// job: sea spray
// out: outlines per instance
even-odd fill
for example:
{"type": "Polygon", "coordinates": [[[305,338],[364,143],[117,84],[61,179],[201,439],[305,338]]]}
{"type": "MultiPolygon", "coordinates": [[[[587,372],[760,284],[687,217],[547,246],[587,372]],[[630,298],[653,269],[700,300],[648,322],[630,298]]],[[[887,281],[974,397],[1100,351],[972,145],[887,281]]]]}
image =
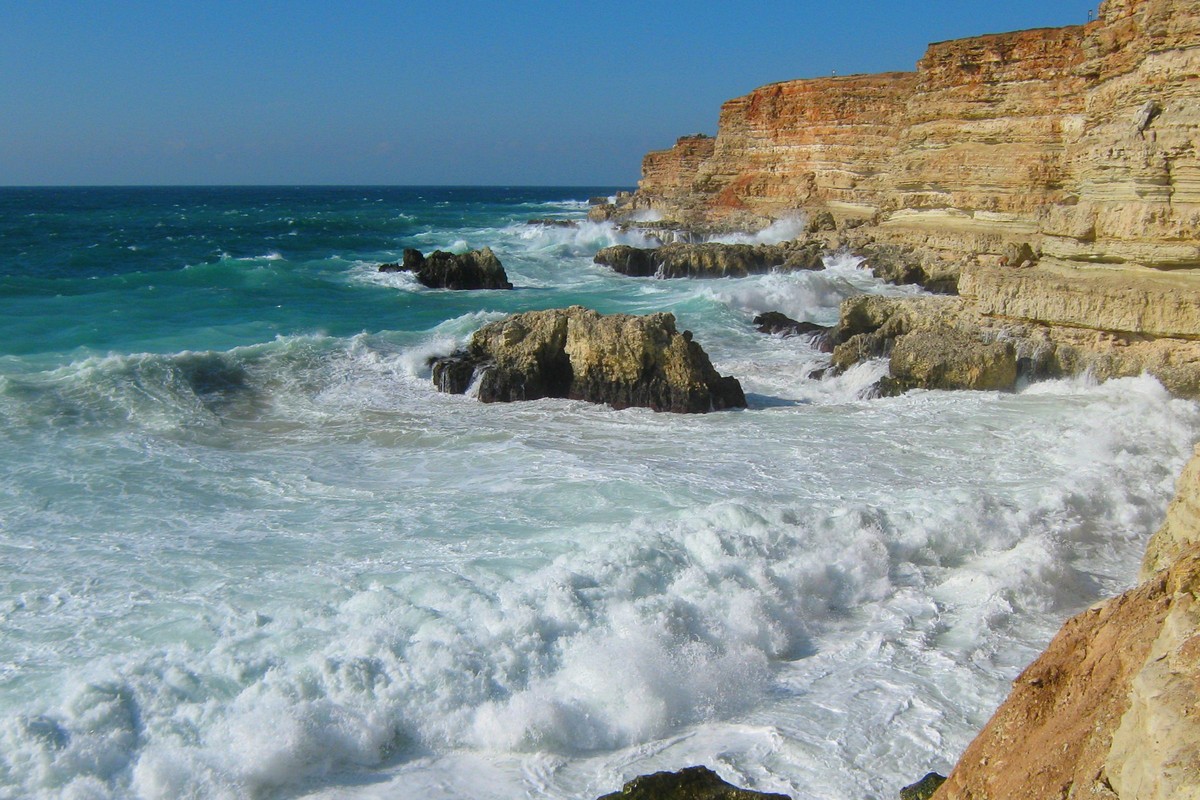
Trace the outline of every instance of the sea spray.
{"type": "Polygon", "coordinates": [[[609,225],[575,229],[525,225],[534,216],[582,217],[582,197],[610,192],[359,190],[112,191],[109,210],[79,212],[71,237],[104,236],[115,215],[124,215],[131,262],[82,261],[77,274],[54,265],[58,243],[6,264],[8,280],[31,291],[3,296],[0,397],[0,797],[427,797],[599,796],[637,773],[701,762],[797,798],[887,796],[923,768],[947,768],[1023,668],[1067,615],[1131,583],[1146,534],[1157,524],[1200,423],[1200,411],[1147,378],[1038,382],[1015,394],[915,392],[900,398],[869,399],[883,362],[820,378],[829,358],[803,339],[759,335],[750,320],[764,310],[831,323],[839,300],[855,291],[894,293],[848,259],[829,259],[826,271],[714,281],[627,279],[591,263],[592,250],[626,235],[609,225]],[[512,312],[577,303],[626,313],[669,310],[750,393],[748,412],[685,417],[559,401],[490,406],[433,391],[426,361],[460,346],[478,326],[512,312]],[[501,298],[383,283],[369,268],[409,247],[458,242],[494,247],[519,288],[501,298]],[[177,252],[150,233],[163,220],[184,240],[177,252]]]}

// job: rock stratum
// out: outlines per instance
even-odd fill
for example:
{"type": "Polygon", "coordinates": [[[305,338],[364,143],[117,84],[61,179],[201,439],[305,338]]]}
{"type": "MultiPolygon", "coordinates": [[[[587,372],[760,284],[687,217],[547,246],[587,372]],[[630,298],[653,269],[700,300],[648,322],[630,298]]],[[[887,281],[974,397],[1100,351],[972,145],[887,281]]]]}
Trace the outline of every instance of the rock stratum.
{"type": "Polygon", "coordinates": [[[636,406],[660,411],[699,413],[747,406],[744,394],[737,378],[720,376],[689,331],[677,332],[673,314],[661,313],[639,316],[619,314],[607,315],[575,306],[565,309],[525,312],[488,324],[476,331],[464,351],[433,361],[433,382],[443,392],[462,393],[477,384],[477,397],[484,402],[504,402],[545,398],[567,398],[607,404],[618,409],[636,406]]]}
{"type": "MultiPolygon", "coordinates": [[[[1194,0],[1105,0],[1087,25],[997,34],[932,44],[913,72],[798,80],[768,85],[723,104],[716,137],[690,136],[644,158],[638,191],[592,210],[596,218],[637,219],[652,210],[665,223],[693,230],[756,229],[788,216],[807,215],[810,239],[862,255],[877,275],[896,282],[919,283],[957,296],[848,299],[832,336],[835,369],[877,356],[891,358],[884,392],[914,388],[1011,389],[1019,380],[1089,372],[1100,379],[1151,372],[1177,395],[1200,398],[1200,8],[1194,0]]],[[[1042,655],[1015,681],[1013,691],[934,795],[935,800],[1087,798],[1154,800],[1200,798],[1200,448],[1184,472],[1164,525],[1149,541],[1139,585],[1070,619],[1042,655]]]]}

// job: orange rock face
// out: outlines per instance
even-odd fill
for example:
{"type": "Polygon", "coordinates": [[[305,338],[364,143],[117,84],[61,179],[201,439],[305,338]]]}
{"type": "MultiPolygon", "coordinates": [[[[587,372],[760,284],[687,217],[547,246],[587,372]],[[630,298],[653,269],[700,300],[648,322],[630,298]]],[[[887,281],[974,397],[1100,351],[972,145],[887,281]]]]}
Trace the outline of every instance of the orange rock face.
{"type": "Polygon", "coordinates": [[[723,104],[716,141],[684,138],[673,149],[648,155],[634,204],[686,223],[760,225],[791,212],[824,210],[879,223],[880,238],[950,252],[997,255],[1006,242],[1030,242],[1048,257],[1075,264],[1136,265],[1160,268],[1200,268],[1196,231],[1200,223],[1200,156],[1195,135],[1200,122],[1200,16],[1194,0],[1108,0],[1089,25],[998,34],[932,44],[913,72],[790,81],[763,87],[723,104]]]}

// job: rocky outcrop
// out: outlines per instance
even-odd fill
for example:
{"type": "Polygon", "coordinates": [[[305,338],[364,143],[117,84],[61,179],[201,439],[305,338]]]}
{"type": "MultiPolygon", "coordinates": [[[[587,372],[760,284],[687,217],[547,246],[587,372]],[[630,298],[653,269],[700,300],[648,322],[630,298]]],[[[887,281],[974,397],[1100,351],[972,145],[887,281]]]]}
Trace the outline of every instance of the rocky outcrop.
{"type": "Polygon", "coordinates": [[[634,277],[699,278],[742,277],[773,271],[815,270],[824,268],[822,243],[814,241],[806,241],[769,245],[706,243],[671,243],[655,248],[638,248],[625,245],[612,246],[600,250],[594,258],[595,263],[603,264],[622,274],[634,277]]]}
{"type": "Polygon", "coordinates": [[[458,254],[437,250],[426,257],[417,249],[404,249],[402,263],[387,263],[380,265],[379,272],[391,272],[402,271],[414,273],[418,281],[427,287],[460,290],[499,289],[512,289],[513,285],[509,281],[501,263],[489,247],[458,254]]]}
{"type": "Polygon", "coordinates": [[[1183,473],[1166,525],[1152,538],[1142,585],[1086,611],[1069,621],[1037,660],[1016,679],[1012,693],[969,748],[936,796],[939,800],[998,798],[1017,800],[1052,797],[1159,800],[1200,797],[1200,675],[1200,537],[1195,510],[1200,502],[1200,454],[1199,450],[1183,473]]]}
{"type": "Polygon", "coordinates": [[[689,331],[677,332],[673,314],[604,316],[579,306],[518,314],[484,326],[474,334],[466,350],[433,363],[433,382],[442,391],[463,393],[475,382],[482,402],[502,402],[552,397],[584,400],[623,408],[635,406],[661,411],[693,413],[744,407],[747,401],[736,378],[720,376],[689,331]]]}
{"type": "Polygon", "coordinates": [[[681,139],[672,149],[647,155],[637,193],[622,200],[617,212],[654,211],[683,223],[755,227],[798,210],[866,223],[875,242],[920,250],[923,260],[944,260],[950,269],[963,263],[998,264],[1009,245],[1027,244],[1042,260],[1078,266],[1099,264],[1162,269],[1200,269],[1200,153],[1194,135],[1200,120],[1200,23],[1192,0],[1106,0],[1088,25],[1004,33],[931,44],[914,72],[796,80],[765,86],[723,104],[715,140],[681,139]]]}
{"type": "Polygon", "coordinates": [[[725,781],[716,773],[703,766],[684,768],[677,772],[662,772],[641,776],[626,783],[620,791],[602,796],[599,800],[791,800],[787,795],[772,793],[763,793],[739,788],[725,781]]]}
{"type": "Polygon", "coordinates": [[[809,336],[817,348],[827,352],[832,350],[832,331],[830,327],[811,322],[795,320],[777,311],[769,311],[755,316],[752,321],[758,331],[762,333],[784,337],[797,336],[809,336]]]}

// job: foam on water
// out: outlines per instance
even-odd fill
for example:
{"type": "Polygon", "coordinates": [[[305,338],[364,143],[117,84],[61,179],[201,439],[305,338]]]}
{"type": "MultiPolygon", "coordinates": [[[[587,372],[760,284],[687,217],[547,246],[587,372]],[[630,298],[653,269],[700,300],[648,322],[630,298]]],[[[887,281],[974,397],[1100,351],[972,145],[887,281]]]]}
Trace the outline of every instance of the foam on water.
{"type": "MultiPolygon", "coordinates": [[[[752,331],[751,316],[770,309],[828,324],[840,300],[855,291],[914,292],[881,285],[851,258],[831,258],[826,270],[706,282],[627,279],[590,263],[594,250],[628,236],[607,225],[525,226],[526,207],[464,221],[464,205],[404,207],[428,230],[356,248],[330,247],[271,260],[231,247],[238,259],[153,276],[154,284],[284,306],[279,331],[235,346],[0,355],[0,798],[353,797],[597,797],[636,774],[705,762],[733,781],[806,799],[888,796],[926,769],[946,769],[1066,615],[1129,584],[1200,425],[1198,405],[1173,399],[1151,378],[1037,383],[1016,394],[916,392],[896,399],[867,399],[867,389],[887,367],[880,361],[817,380],[830,359],[803,337],[767,337],[752,331]],[[749,394],[750,410],[684,417],[552,400],[493,406],[432,390],[427,359],[459,348],[477,327],[506,313],[577,302],[612,311],[671,310],[749,394]],[[418,291],[372,270],[407,246],[458,242],[493,246],[520,289],[479,295],[418,291]]],[[[103,292],[142,291],[150,272],[98,277],[103,292]]],[[[213,316],[178,305],[197,321],[161,341],[197,341],[213,316]]],[[[325,215],[280,215],[279,236],[325,215]]]]}

